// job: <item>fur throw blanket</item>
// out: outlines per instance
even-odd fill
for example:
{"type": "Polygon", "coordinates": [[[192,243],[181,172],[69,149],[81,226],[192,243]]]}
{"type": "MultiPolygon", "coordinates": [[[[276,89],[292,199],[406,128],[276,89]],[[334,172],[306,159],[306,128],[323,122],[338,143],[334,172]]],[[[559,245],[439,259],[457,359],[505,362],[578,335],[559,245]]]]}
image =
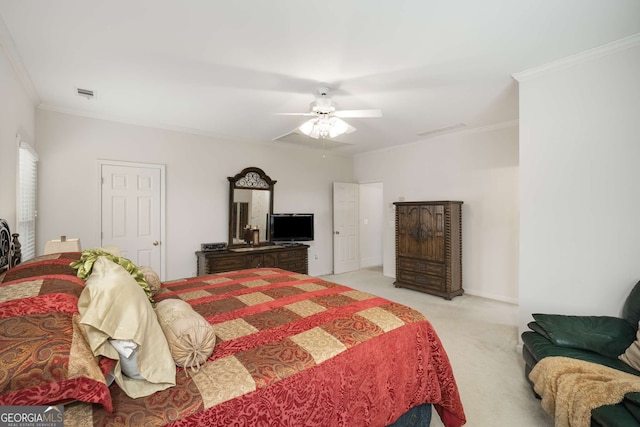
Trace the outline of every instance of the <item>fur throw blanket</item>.
{"type": "Polygon", "coordinates": [[[621,402],[627,392],[640,392],[640,377],[598,364],[565,357],[546,357],[535,365],[529,376],[534,385],[534,390],[542,397],[542,406],[547,413],[554,417],[556,427],[590,427],[591,410],[604,405],[615,404],[621,402]]]}

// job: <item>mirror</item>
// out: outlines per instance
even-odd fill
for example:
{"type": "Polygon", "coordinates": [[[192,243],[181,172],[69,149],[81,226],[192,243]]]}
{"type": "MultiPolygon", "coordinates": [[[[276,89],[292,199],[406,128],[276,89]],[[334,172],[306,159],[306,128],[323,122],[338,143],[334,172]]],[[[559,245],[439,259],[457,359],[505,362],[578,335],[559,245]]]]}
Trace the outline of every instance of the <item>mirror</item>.
{"type": "Polygon", "coordinates": [[[244,232],[247,225],[259,228],[259,239],[260,243],[268,241],[267,230],[267,215],[273,212],[274,181],[259,168],[249,166],[233,177],[228,177],[230,184],[229,215],[229,231],[228,246],[245,245],[244,232]]]}

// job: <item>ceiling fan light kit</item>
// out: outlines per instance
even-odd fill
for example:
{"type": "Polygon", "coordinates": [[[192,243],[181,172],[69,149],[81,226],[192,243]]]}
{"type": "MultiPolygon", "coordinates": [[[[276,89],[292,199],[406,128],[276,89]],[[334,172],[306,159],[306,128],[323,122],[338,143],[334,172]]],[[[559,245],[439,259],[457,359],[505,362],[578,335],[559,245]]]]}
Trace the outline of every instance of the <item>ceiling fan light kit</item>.
{"type": "Polygon", "coordinates": [[[341,117],[350,117],[354,118],[369,117],[381,117],[382,114],[380,110],[337,110],[328,96],[329,87],[320,87],[318,90],[319,96],[310,105],[310,112],[306,113],[277,113],[281,115],[290,115],[313,116],[315,117],[305,122],[297,128],[301,133],[315,139],[320,139],[333,138],[345,133],[349,133],[353,132],[357,129],[340,118],[341,117]]]}
{"type": "Polygon", "coordinates": [[[325,116],[317,118],[311,119],[302,124],[298,129],[303,133],[308,136],[315,139],[326,138],[333,138],[346,132],[349,130],[349,126],[346,122],[336,117],[325,116]]]}

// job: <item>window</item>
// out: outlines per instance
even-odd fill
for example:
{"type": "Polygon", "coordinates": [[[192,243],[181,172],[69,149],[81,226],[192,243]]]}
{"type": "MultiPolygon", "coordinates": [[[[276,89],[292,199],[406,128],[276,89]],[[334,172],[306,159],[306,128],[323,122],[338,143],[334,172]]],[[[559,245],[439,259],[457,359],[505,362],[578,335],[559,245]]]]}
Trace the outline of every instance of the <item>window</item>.
{"type": "Polygon", "coordinates": [[[21,248],[23,261],[35,257],[36,253],[36,235],[37,197],[37,167],[38,157],[35,151],[26,142],[20,142],[18,152],[18,163],[17,216],[17,231],[20,235],[21,248]]]}

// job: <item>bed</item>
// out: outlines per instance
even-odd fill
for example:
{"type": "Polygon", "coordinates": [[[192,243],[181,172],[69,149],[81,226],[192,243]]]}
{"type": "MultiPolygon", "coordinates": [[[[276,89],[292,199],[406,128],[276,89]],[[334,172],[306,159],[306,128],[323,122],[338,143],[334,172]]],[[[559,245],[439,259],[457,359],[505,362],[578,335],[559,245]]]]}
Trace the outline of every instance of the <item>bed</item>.
{"type": "Polygon", "coordinates": [[[13,266],[18,265],[21,260],[21,246],[19,242],[17,233],[11,233],[8,223],[5,219],[0,219],[0,274],[13,266]]]}
{"type": "Polygon", "coordinates": [[[274,268],[257,268],[163,282],[152,296],[157,308],[170,300],[184,301],[215,330],[215,347],[202,365],[175,368],[175,383],[146,396],[131,398],[116,381],[109,384],[109,374],[118,363],[118,358],[93,355],[90,335],[82,328],[79,308],[89,285],[70,264],[80,259],[82,253],[60,253],[37,257],[0,273],[0,405],[64,405],[64,425],[250,426],[299,425],[316,426],[428,426],[433,406],[446,427],[465,425],[465,415],[449,360],[434,328],[423,315],[406,306],[315,277],[274,268]]]}

